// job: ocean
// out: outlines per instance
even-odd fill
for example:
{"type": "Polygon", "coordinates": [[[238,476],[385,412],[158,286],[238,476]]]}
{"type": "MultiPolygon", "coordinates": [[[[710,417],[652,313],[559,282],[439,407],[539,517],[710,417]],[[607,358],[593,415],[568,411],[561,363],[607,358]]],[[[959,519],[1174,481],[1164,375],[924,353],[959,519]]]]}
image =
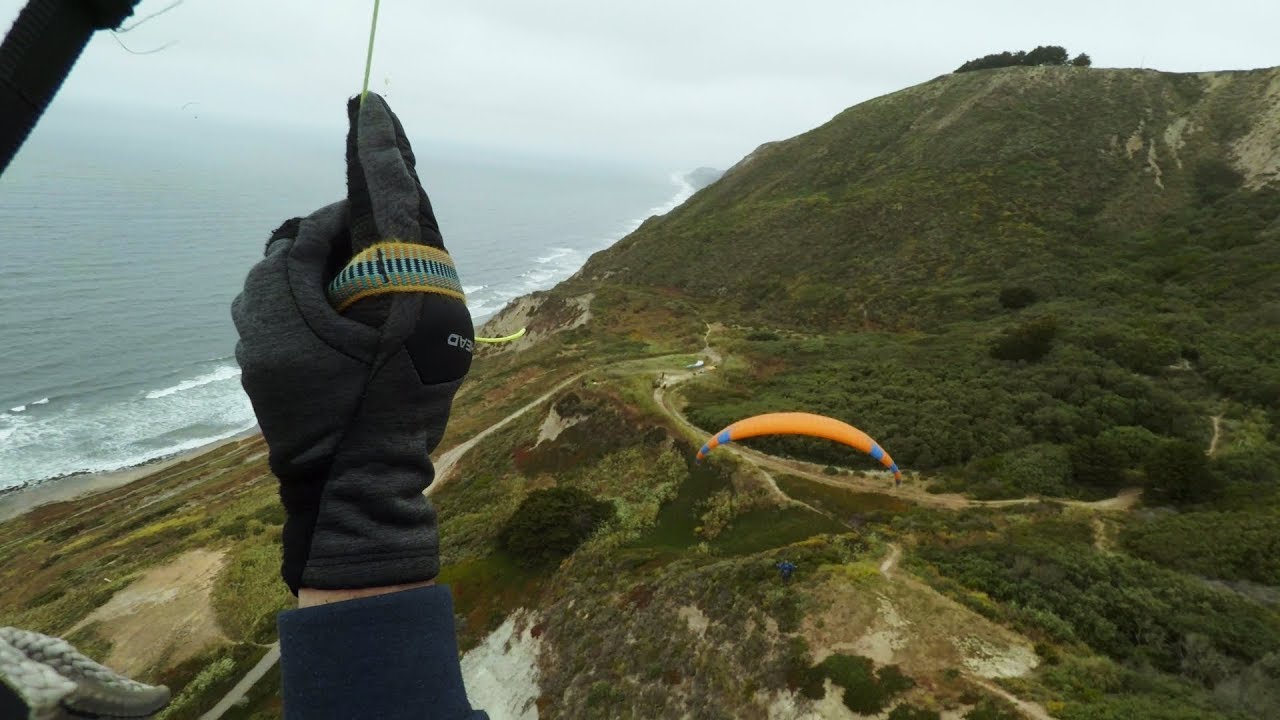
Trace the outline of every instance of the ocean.
{"type": "MultiPolygon", "coordinates": [[[[69,117],[48,117],[0,182],[0,492],[73,474],[123,469],[230,437],[255,426],[252,409],[239,384],[229,306],[272,229],[291,216],[301,215],[342,197],[345,189],[342,140],[189,121],[159,129],[106,123],[90,132],[69,117]]],[[[626,235],[648,216],[667,212],[694,192],[682,174],[416,144],[419,170],[460,273],[477,326],[512,298],[553,285],[578,270],[590,255],[626,235]]]]}

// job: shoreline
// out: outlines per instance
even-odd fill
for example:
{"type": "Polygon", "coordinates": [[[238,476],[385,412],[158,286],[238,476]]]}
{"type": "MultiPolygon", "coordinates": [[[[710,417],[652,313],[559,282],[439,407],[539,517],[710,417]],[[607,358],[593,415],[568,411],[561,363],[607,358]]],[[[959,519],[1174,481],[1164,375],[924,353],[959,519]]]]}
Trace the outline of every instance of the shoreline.
{"type": "Polygon", "coordinates": [[[215,441],[199,447],[152,460],[142,464],[116,470],[93,473],[83,473],[45,480],[0,494],[0,523],[7,522],[45,505],[83,499],[142,480],[154,474],[227,445],[257,435],[259,431],[256,425],[250,429],[221,440],[215,441]]]}

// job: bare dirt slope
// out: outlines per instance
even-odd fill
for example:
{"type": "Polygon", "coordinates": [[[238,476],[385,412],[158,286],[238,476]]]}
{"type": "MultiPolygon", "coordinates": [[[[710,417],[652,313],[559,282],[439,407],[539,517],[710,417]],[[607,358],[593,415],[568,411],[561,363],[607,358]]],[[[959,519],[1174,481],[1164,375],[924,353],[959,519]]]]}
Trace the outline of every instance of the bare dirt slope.
{"type": "Polygon", "coordinates": [[[211,601],[212,584],[225,563],[225,552],[197,549],[183,554],[166,564],[151,569],[79,622],[68,634],[96,622],[98,635],[112,643],[111,653],[105,660],[106,665],[127,676],[139,676],[166,658],[173,665],[193,657],[210,646],[230,642],[217,623],[211,601]]]}

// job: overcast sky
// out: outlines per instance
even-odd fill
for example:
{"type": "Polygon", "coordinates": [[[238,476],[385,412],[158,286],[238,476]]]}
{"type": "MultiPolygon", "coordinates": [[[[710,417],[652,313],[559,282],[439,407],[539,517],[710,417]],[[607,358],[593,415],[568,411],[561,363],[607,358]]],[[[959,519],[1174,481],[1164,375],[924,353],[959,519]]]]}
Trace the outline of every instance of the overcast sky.
{"type": "MultiPolygon", "coordinates": [[[[683,169],[699,165],[728,166],[762,142],[789,137],[824,122],[849,105],[945,74],[967,59],[1000,50],[1056,44],[1091,54],[1097,66],[1189,71],[1280,66],[1280,3],[1275,0],[1118,0],[1066,2],[903,0],[894,3],[847,0],[542,0],[383,0],[371,87],[386,95],[416,142],[595,158],[602,161],[683,169]]],[[[144,111],[158,124],[198,113],[203,121],[344,131],[344,99],[360,87],[372,0],[188,0],[118,38],[135,52],[170,46],[155,54],[133,55],[101,32],[81,59],[58,99],[92,125],[87,109],[144,111]]],[[[24,2],[0,0],[0,24],[6,27],[24,2]]],[[[143,0],[137,17],[164,9],[172,0],[143,0]]]]}

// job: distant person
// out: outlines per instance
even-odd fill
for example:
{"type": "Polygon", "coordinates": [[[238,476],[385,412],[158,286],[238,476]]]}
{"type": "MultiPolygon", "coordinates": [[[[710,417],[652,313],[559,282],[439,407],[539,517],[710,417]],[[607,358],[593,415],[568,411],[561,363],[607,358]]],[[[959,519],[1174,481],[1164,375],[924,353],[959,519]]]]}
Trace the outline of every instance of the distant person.
{"type": "Polygon", "coordinates": [[[775,566],[779,571],[784,584],[788,584],[797,567],[796,565],[788,560],[784,560],[775,564],[775,566]]]}
{"type": "MultiPolygon", "coordinates": [[[[244,385],[267,443],[285,511],[282,576],[300,606],[278,616],[285,718],[300,720],[429,718],[477,720],[488,716],[471,708],[462,681],[450,591],[433,583],[440,569],[437,515],[423,494],[435,477],[429,456],[444,433],[454,396],[470,368],[474,330],[452,262],[444,247],[432,206],[416,175],[412,151],[399,120],[380,97],[372,93],[349,104],[347,199],[283,224],[267,240],[264,259],[252,268],[231,312],[240,338],[235,350],[244,385]]],[[[0,720],[39,718],[150,717],[168,702],[169,690],[129,681],[79,654],[63,640],[10,628],[0,628],[0,720]]]]}

